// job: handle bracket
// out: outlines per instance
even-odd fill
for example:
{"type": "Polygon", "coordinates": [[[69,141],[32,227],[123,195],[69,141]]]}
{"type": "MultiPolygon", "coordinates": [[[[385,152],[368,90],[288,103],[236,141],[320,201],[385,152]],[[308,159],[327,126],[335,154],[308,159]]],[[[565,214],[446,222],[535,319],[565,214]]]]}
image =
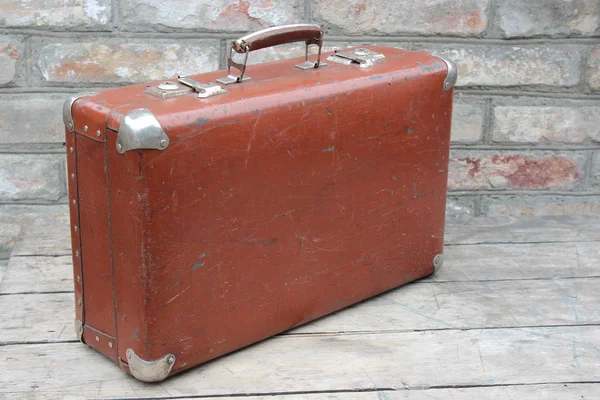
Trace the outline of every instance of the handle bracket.
{"type": "Polygon", "coordinates": [[[227,77],[219,78],[216,81],[224,85],[238,83],[251,78],[245,75],[247,65],[248,55],[251,51],[257,50],[282,44],[304,41],[306,45],[305,54],[305,62],[295,66],[301,69],[307,69],[316,68],[327,65],[321,62],[321,54],[323,39],[323,31],[318,25],[310,24],[294,24],[264,29],[242,37],[231,42],[230,52],[227,61],[227,77]],[[308,60],[308,49],[311,44],[318,45],[318,53],[316,63],[308,60]],[[245,55],[243,63],[238,63],[233,60],[234,51],[245,55]],[[234,75],[230,72],[232,67],[240,71],[239,75],[234,75]]]}

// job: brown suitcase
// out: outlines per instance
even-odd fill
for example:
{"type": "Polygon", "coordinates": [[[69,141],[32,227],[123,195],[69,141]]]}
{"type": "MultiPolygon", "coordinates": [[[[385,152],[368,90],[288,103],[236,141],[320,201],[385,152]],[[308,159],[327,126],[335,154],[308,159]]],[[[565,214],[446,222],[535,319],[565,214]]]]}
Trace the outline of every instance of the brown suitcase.
{"type": "Polygon", "coordinates": [[[320,55],[323,33],[316,25],[298,25],[266,29],[232,42],[232,52],[246,57],[251,50],[297,41],[319,45],[319,62],[302,58],[247,67],[228,58],[229,70],[72,96],[64,105],[66,131],[76,308],[76,328],[79,338],[140,380],[153,382],[435,272],[442,261],[445,202],[452,101],[456,72],[454,63],[428,54],[372,45],[320,55]]]}

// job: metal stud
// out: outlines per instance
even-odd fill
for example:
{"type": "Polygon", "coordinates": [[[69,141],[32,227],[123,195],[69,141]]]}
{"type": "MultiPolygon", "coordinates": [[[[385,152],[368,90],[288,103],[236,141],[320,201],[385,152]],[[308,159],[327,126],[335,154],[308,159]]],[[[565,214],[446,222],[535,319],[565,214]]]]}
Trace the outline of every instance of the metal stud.
{"type": "Polygon", "coordinates": [[[74,231],[77,232],[78,231],[78,227],[76,224],[74,227],[74,231]]]}
{"type": "Polygon", "coordinates": [[[68,122],[67,126],[69,130],[69,131],[73,131],[73,129],[74,127],[72,122],[68,122]]]}
{"type": "Polygon", "coordinates": [[[119,142],[117,145],[117,149],[119,152],[122,151],[122,146],[119,142]]]}
{"type": "Polygon", "coordinates": [[[72,202],[73,205],[76,205],[77,202],[76,199],[73,199],[72,202]]]}
{"type": "Polygon", "coordinates": [[[168,364],[173,364],[175,360],[175,357],[173,356],[169,356],[167,360],[168,364]]]}
{"type": "Polygon", "coordinates": [[[130,349],[128,349],[126,353],[126,355],[129,359],[130,358],[133,356],[133,351],[130,349]]]}
{"type": "Polygon", "coordinates": [[[77,282],[80,283],[81,281],[81,279],[79,275],[76,277],[77,282]]]}
{"type": "Polygon", "coordinates": [[[437,271],[442,267],[443,263],[443,256],[442,254],[438,254],[434,257],[433,262],[433,266],[435,271],[437,271]]]}
{"type": "Polygon", "coordinates": [[[78,300],[77,301],[77,305],[80,306],[82,305],[80,304],[82,304],[80,299],[78,300]]]}
{"type": "Polygon", "coordinates": [[[99,137],[101,136],[101,131],[99,130],[96,131],[96,136],[99,137]]]}
{"type": "Polygon", "coordinates": [[[74,148],[72,147],[69,148],[70,153],[73,153],[74,152],[74,148]]]}
{"type": "Polygon", "coordinates": [[[95,338],[98,343],[100,340],[99,336],[96,336],[95,338]]]}
{"type": "Polygon", "coordinates": [[[108,344],[109,348],[112,348],[113,346],[112,342],[109,342],[108,344]]]}
{"type": "Polygon", "coordinates": [[[89,129],[87,125],[85,125],[84,128],[84,132],[88,132],[88,128],[89,129]]]}
{"type": "Polygon", "coordinates": [[[78,259],[79,255],[79,251],[77,249],[75,252],[75,255],[78,259]]]}
{"type": "Polygon", "coordinates": [[[167,146],[168,143],[167,142],[165,139],[161,139],[159,143],[161,148],[162,146],[163,148],[167,146]]]}
{"type": "Polygon", "coordinates": [[[75,174],[71,174],[71,180],[75,180],[75,174]]]}

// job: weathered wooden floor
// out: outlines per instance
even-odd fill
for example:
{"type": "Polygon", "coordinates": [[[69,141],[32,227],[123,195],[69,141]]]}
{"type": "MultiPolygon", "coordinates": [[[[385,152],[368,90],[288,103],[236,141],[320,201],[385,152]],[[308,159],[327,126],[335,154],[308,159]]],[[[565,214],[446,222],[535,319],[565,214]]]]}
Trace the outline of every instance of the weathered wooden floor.
{"type": "MultiPolygon", "coordinates": [[[[44,399],[225,398],[307,400],[338,399],[358,400],[433,399],[600,399],[600,217],[558,217],[448,221],[444,266],[437,275],[403,287],[184,373],[159,384],[143,384],[128,376],[107,359],[76,340],[73,328],[73,299],[67,215],[60,213],[45,216],[33,215],[14,246],[0,290],[0,399],[44,399]]],[[[0,221],[12,222],[9,215],[0,215],[0,221]]]]}

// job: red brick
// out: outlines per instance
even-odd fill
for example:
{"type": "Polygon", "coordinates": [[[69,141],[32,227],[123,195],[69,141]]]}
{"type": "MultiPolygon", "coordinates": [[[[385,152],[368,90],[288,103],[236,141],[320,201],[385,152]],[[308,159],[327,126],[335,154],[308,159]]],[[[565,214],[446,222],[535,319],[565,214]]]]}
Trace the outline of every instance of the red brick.
{"type": "Polygon", "coordinates": [[[192,2],[185,0],[130,0],[121,2],[121,19],[125,30],[147,30],[151,28],[162,30],[169,28],[192,30],[236,32],[245,31],[252,31],[273,26],[297,23],[301,22],[303,15],[303,8],[300,0],[196,0],[192,2]]]}
{"type": "Polygon", "coordinates": [[[211,71],[218,68],[219,58],[219,40],[148,40],[132,39],[125,41],[108,39],[100,42],[78,42],[48,43],[44,40],[34,42],[38,73],[37,79],[43,82],[60,83],[127,83],[172,78],[179,74],[185,75],[211,71]]]}
{"type": "Polygon", "coordinates": [[[106,27],[110,22],[112,12],[111,10],[112,0],[79,0],[75,1],[57,0],[3,0],[0,4],[0,25],[7,27],[25,27],[59,29],[71,29],[76,28],[80,29],[99,28],[106,27]]]}
{"type": "Polygon", "coordinates": [[[600,90],[600,47],[592,49],[588,57],[587,72],[586,76],[588,85],[592,90],[600,90]]]}
{"type": "Polygon", "coordinates": [[[553,142],[578,144],[588,140],[600,142],[600,108],[598,103],[582,102],[563,102],[564,105],[548,106],[496,106],[493,111],[495,122],[492,134],[494,142],[513,142],[526,143],[553,142]]]}
{"type": "Polygon", "coordinates": [[[394,0],[313,0],[312,8],[313,12],[313,18],[337,34],[341,33],[354,35],[361,34],[386,34],[409,33],[423,35],[432,35],[441,34],[463,36],[476,35],[482,33],[487,27],[486,9],[489,4],[489,0],[461,0],[445,1],[441,3],[437,0],[406,1],[400,2],[394,0]]]}
{"type": "Polygon", "coordinates": [[[572,189],[581,179],[585,162],[585,157],[584,153],[568,152],[561,153],[547,152],[538,152],[518,153],[504,152],[500,154],[496,152],[469,152],[457,151],[452,154],[449,171],[449,190],[485,190],[506,189],[529,190],[552,189],[572,189]]]}
{"type": "Polygon", "coordinates": [[[24,56],[24,47],[22,39],[14,37],[0,36],[0,86],[9,85],[17,82],[23,79],[24,69],[21,64],[24,56]]]}

